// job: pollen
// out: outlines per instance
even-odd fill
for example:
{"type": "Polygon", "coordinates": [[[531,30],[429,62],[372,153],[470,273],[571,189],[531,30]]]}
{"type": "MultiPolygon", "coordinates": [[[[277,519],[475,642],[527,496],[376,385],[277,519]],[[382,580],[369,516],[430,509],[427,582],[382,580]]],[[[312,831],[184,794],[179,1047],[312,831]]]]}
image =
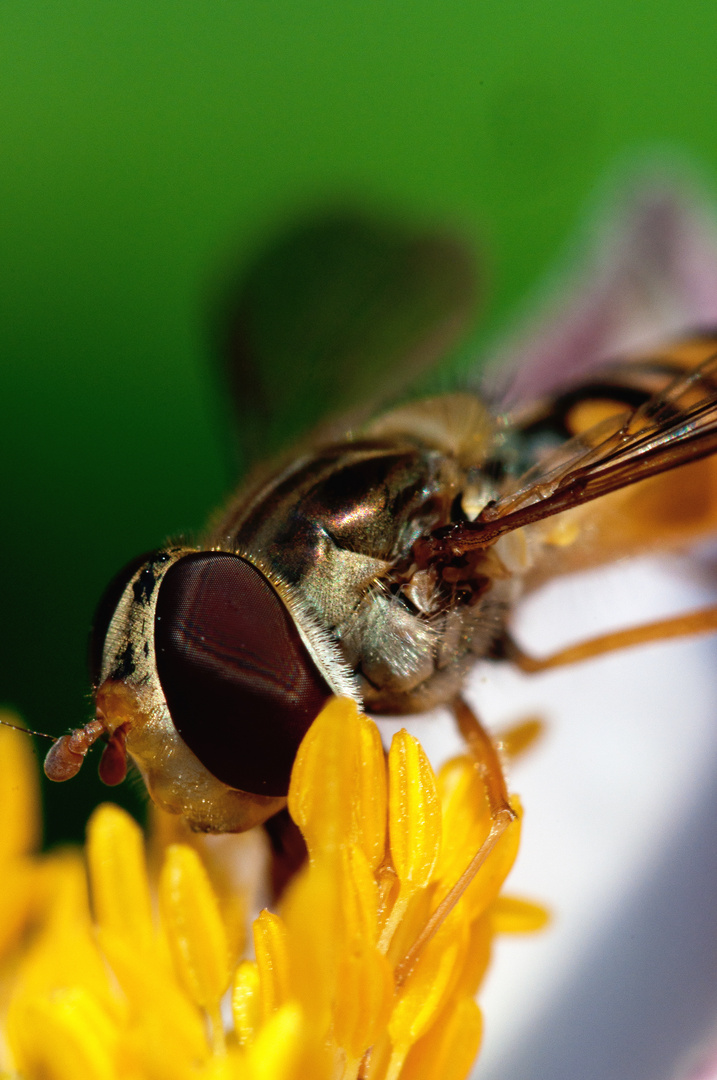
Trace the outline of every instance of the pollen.
{"type": "Polygon", "coordinates": [[[78,852],[39,856],[33,853],[37,804],[32,769],[19,734],[0,729],[0,770],[15,779],[0,786],[7,828],[0,843],[4,888],[0,946],[6,953],[0,1003],[5,1015],[1,1068],[22,1080],[319,1080],[464,1080],[479,1050],[484,1022],[474,997],[484,976],[494,934],[530,932],[544,923],[543,909],[500,893],[517,851],[521,813],[509,824],[459,897],[445,902],[492,828],[481,763],[466,755],[448,762],[436,775],[418,741],[402,730],[385,754],[376,726],[347,699],[334,699],[314,722],[300,749],[290,782],[289,809],[306,840],[310,859],[292,880],[277,909],[257,912],[248,936],[236,924],[253,899],[227,890],[227,876],[199,838],[177,843],[177,830],[164,825],[149,845],[128,814],[112,804],[99,807],[90,820],[83,864],[78,852]]]}

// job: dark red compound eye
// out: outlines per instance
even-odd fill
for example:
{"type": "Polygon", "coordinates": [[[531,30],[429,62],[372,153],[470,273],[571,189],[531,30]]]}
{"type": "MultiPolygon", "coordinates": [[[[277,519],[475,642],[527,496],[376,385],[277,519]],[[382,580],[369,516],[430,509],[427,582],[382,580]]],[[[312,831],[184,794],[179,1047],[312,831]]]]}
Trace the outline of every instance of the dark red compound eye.
{"type": "Polygon", "coordinates": [[[256,794],[279,796],[287,794],[291,768],[301,739],[331,693],[306,648],[283,601],[265,577],[244,558],[220,551],[189,554],[171,566],[160,584],[155,621],[156,668],[173,723],[183,740],[211,773],[226,784],[256,794]]]}

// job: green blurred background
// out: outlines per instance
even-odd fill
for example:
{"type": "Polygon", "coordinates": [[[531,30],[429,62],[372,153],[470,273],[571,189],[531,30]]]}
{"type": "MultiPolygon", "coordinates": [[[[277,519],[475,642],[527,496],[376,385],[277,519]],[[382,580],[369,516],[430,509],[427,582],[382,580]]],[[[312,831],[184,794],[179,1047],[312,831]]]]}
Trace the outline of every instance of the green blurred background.
{"type": "MultiPolygon", "coordinates": [[[[221,268],[306,207],[346,199],[452,225],[477,246],[485,270],[484,332],[496,328],[561,249],[608,172],[654,150],[683,153],[712,188],[716,166],[717,8],[705,0],[579,0],[471,2],[440,0],[300,0],[160,0],[14,1],[0,8],[0,490],[2,497],[0,696],[35,727],[58,733],[90,718],[84,651],[94,603],[109,578],[127,559],[175,534],[198,529],[231,486],[221,394],[212,366],[208,315],[221,268]]],[[[49,842],[79,834],[92,803],[105,796],[92,762],[73,785],[45,786],[49,842]]],[[[142,798],[129,787],[121,797],[137,810],[142,798]]]]}

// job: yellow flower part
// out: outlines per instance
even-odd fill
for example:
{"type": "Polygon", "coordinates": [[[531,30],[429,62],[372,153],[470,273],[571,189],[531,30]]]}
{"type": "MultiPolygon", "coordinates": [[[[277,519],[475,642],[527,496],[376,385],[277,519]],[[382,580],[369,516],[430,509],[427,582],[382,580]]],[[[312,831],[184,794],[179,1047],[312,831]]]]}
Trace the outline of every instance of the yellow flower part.
{"type": "Polygon", "coordinates": [[[280,917],[264,909],[254,921],[253,931],[257,968],[257,976],[261,990],[261,1010],[264,1020],[268,1020],[279,1008],[289,1000],[288,944],[286,927],[280,917]]]}
{"type": "Polygon", "coordinates": [[[403,729],[393,739],[388,759],[389,783],[389,826],[391,865],[399,880],[399,891],[382,931],[381,944],[384,950],[388,947],[413,895],[429,884],[440,850],[442,829],[441,822],[441,809],[432,768],[420,744],[403,729]]]}
{"type": "Polygon", "coordinates": [[[289,795],[289,808],[291,815],[303,832],[311,857],[315,858],[330,850],[339,850],[349,841],[361,845],[373,869],[382,862],[385,848],[387,783],[383,749],[376,725],[353,709],[342,699],[333,699],[322,712],[312,726],[300,746],[292,773],[289,795]]]}
{"type": "Polygon", "coordinates": [[[223,1026],[221,1016],[221,1000],[229,985],[231,974],[228,938],[220,913],[219,904],[197,852],[186,845],[176,844],[168,847],[160,879],[160,905],[176,971],[193,1002],[211,1016],[214,1045],[223,1049],[223,1026]]]}
{"type": "Polygon", "coordinates": [[[94,815],[88,835],[87,858],[92,888],[93,909],[99,927],[105,932],[125,939],[127,947],[144,950],[150,945],[154,935],[149,883],[147,877],[143,838],[140,828],[117,807],[106,805],[94,815]]]}
{"type": "MultiPolygon", "coordinates": [[[[37,845],[40,831],[38,785],[31,743],[28,736],[3,725],[0,729],[0,761],[2,765],[2,782],[0,788],[0,878],[3,884],[0,893],[0,960],[13,946],[38,909],[39,894],[45,893],[42,871],[33,854],[37,845]]],[[[17,725],[18,719],[13,714],[2,713],[2,718],[17,725]]]]}
{"type": "Polygon", "coordinates": [[[245,1046],[254,1042],[263,1018],[263,1010],[260,998],[260,977],[257,963],[250,960],[243,960],[236,970],[232,994],[232,1008],[235,1031],[240,1045],[245,1046]]]}
{"type": "Polygon", "coordinates": [[[85,855],[89,886],[78,855],[31,856],[36,802],[20,735],[0,731],[7,754],[0,756],[0,773],[11,767],[17,786],[0,786],[6,820],[13,830],[0,844],[9,925],[16,954],[13,988],[5,1008],[5,1056],[1,1068],[19,1080],[359,1080],[465,1080],[481,1044],[482,1018],[473,998],[487,968],[492,939],[497,932],[523,932],[540,926],[545,914],[534,905],[498,895],[517,851],[519,817],[508,825],[469,881],[461,877],[492,828],[491,814],[482,776],[486,765],[467,755],[447,763],[436,777],[419,743],[404,730],[385,755],[376,727],[347,699],[336,699],[317,718],[301,746],[290,782],[289,807],[307,842],[310,860],[291,882],[277,911],[262,910],[253,921],[253,957],[237,957],[237,944],[247,939],[236,919],[248,897],[227,892],[228,875],[217,871],[216,848],[205,862],[200,841],[174,843],[179,833],[168,827],[156,878],[141,831],[125,812],[110,804],[99,808],[90,821],[85,855]],[[32,904],[23,881],[24,872],[34,875],[32,904]]]}

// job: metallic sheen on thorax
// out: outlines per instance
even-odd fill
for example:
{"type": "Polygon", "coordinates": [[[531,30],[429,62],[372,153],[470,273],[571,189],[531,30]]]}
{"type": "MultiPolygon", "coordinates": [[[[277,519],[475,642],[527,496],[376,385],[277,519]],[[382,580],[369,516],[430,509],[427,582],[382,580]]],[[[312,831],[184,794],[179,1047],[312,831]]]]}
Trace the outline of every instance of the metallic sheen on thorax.
{"type": "MultiPolygon", "coordinates": [[[[463,580],[449,586],[431,571],[417,571],[410,552],[416,539],[465,515],[464,505],[492,497],[492,488],[480,467],[496,448],[487,412],[475,396],[460,394],[433,399],[389,413],[344,443],[315,450],[272,478],[255,495],[240,493],[207,539],[207,545],[245,554],[280,587],[287,587],[287,604],[296,596],[311,620],[334,638],[369,710],[403,712],[421,710],[453,696],[474,654],[483,652],[502,627],[502,615],[508,596],[508,584],[474,566],[463,580]]],[[[499,570],[499,559],[491,558],[492,567],[499,570]]]]}

